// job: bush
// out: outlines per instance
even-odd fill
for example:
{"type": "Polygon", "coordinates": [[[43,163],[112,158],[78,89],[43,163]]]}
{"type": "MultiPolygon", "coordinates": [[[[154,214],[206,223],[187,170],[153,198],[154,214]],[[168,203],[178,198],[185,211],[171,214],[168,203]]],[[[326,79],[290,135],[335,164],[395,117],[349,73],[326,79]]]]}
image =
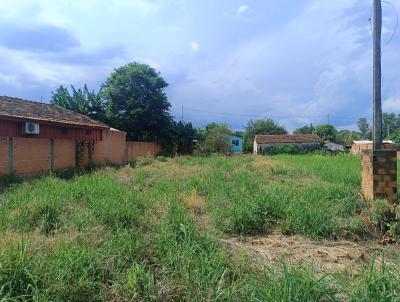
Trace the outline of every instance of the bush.
{"type": "Polygon", "coordinates": [[[321,149],[321,145],[319,144],[313,144],[309,143],[311,144],[278,144],[270,145],[266,147],[262,150],[262,154],[267,155],[288,154],[304,154],[313,152],[321,149]]]}
{"type": "Polygon", "coordinates": [[[23,179],[22,178],[17,176],[14,174],[11,174],[7,175],[0,175],[0,191],[3,189],[7,188],[15,184],[17,184],[21,183],[23,179]]]}

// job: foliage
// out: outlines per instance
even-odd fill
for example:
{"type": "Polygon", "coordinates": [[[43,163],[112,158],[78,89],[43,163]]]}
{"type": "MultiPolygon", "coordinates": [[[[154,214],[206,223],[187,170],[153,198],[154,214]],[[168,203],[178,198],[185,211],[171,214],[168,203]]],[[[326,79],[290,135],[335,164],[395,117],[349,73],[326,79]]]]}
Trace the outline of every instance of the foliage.
{"type": "Polygon", "coordinates": [[[259,120],[250,120],[247,124],[244,135],[244,139],[243,146],[244,152],[253,152],[253,142],[256,135],[264,135],[283,134],[287,134],[287,130],[282,126],[278,124],[271,119],[263,119],[259,120]]]}
{"type": "Polygon", "coordinates": [[[11,186],[18,184],[22,182],[22,178],[14,174],[6,174],[4,175],[0,174],[0,192],[5,189],[11,186]]]}
{"type": "Polygon", "coordinates": [[[366,118],[360,118],[357,123],[359,130],[361,134],[362,139],[366,139],[369,138],[370,127],[366,118]]]}
{"type": "Polygon", "coordinates": [[[351,146],[353,141],[354,141],[362,139],[362,135],[360,133],[353,131],[345,130],[341,130],[337,132],[336,137],[336,143],[348,146],[351,146]]]}
{"type": "Polygon", "coordinates": [[[228,126],[224,124],[211,123],[206,126],[203,133],[203,140],[198,146],[198,151],[202,154],[220,153],[223,154],[227,153],[229,150],[229,136],[233,133],[228,126]]]}
{"type": "Polygon", "coordinates": [[[312,134],[314,129],[314,128],[313,124],[310,124],[310,126],[306,125],[302,127],[298,128],[293,131],[293,134],[312,134]]]}
{"type": "Polygon", "coordinates": [[[389,137],[391,134],[392,133],[400,129],[400,115],[399,117],[394,113],[382,113],[382,137],[385,138],[389,137]]]}
{"type": "Polygon", "coordinates": [[[90,117],[94,119],[99,121],[106,122],[107,120],[105,112],[105,105],[100,93],[95,93],[94,91],[90,91],[85,83],[83,88],[76,89],[72,84],[71,87],[72,94],[64,87],[62,85],[53,92],[51,102],[53,104],[67,109],[90,117]]]}
{"type": "MultiPolygon", "coordinates": [[[[400,278],[396,257],[377,266],[373,261],[360,273],[327,275],[312,268],[312,264],[303,266],[288,263],[260,265],[258,260],[242,256],[223,244],[229,235],[263,234],[275,232],[303,235],[313,239],[329,238],[349,231],[349,222],[364,216],[369,206],[359,198],[360,182],[360,159],[352,155],[332,156],[308,155],[279,155],[271,157],[258,157],[244,156],[178,157],[172,160],[141,160],[135,169],[125,167],[121,169],[105,168],[90,174],[74,177],[67,181],[50,176],[13,186],[3,194],[3,204],[0,209],[0,301],[11,301],[240,301],[398,301],[400,278]]],[[[366,228],[370,222],[361,220],[360,224],[366,228]]],[[[350,231],[358,234],[359,230],[355,228],[350,231]]]]}
{"type": "Polygon", "coordinates": [[[274,144],[264,147],[262,151],[262,154],[267,155],[288,154],[304,154],[313,152],[317,150],[321,149],[321,145],[318,143],[308,143],[306,144],[274,144]]]}
{"type": "Polygon", "coordinates": [[[153,68],[145,64],[134,63],[130,63],[118,68],[108,77],[102,88],[102,95],[106,101],[107,105],[107,113],[110,125],[116,128],[127,132],[127,138],[131,140],[156,141],[168,143],[171,137],[170,132],[172,128],[172,119],[169,112],[171,106],[167,99],[165,90],[168,85],[164,78],[153,68]]]}
{"type": "Polygon", "coordinates": [[[389,136],[388,139],[392,140],[394,142],[399,146],[400,146],[400,130],[398,130],[396,131],[389,136]]]}
{"type": "Polygon", "coordinates": [[[337,132],[336,128],[332,125],[326,124],[322,124],[324,125],[319,125],[314,128],[313,133],[314,134],[318,135],[323,141],[329,141],[334,142],[336,138],[337,132]]]}
{"type": "Polygon", "coordinates": [[[193,142],[196,138],[196,129],[194,128],[193,127],[191,123],[187,123],[180,121],[178,123],[174,122],[174,131],[173,140],[176,145],[176,152],[181,155],[183,155],[192,154],[194,149],[194,144],[193,142]]]}

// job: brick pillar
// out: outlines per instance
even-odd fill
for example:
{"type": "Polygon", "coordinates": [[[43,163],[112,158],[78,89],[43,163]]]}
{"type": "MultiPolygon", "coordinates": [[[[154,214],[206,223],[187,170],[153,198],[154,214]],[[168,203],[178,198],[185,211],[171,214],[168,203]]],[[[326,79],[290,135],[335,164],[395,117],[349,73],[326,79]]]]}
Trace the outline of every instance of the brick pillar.
{"type": "Polygon", "coordinates": [[[384,149],[378,150],[364,150],[362,157],[362,193],[365,198],[374,200],[377,199],[385,199],[391,203],[397,203],[397,154],[396,150],[384,149]]]}

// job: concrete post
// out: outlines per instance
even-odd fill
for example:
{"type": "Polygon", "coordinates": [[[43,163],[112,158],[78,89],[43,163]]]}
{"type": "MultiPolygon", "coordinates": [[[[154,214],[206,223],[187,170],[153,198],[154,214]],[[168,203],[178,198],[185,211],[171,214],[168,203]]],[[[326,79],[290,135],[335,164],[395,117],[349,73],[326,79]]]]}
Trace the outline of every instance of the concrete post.
{"type": "Polygon", "coordinates": [[[50,139],[50,166],[51,172],[54,172],[55,170],[55,162],[56,158],[55,149],[55,143],[54,139],[50,139]]]}
{"type": "Polygon", "coordinates": [[[14,173],[14,142],[12,137],[8,137],[7,139],[8,151],[8,174],[10,174],[14,173]]]}

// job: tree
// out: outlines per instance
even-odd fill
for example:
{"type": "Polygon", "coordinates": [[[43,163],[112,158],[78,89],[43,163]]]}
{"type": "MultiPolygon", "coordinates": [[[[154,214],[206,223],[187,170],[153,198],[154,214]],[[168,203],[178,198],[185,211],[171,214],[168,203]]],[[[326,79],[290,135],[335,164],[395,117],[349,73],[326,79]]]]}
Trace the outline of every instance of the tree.
{"type": "Polygon", "coordinates": [[[207,125],[204,131],[204,141],[200,145],[201,151],[204,153],[227,153],[229,150],[229,137],[232,133],[231,129],[227,125],[223,124],[212,123],[207,125]]]}
{"type": "Polygon", "coordinates": [[[253,147],[253,143],[255,135],[259,135],[288,134],[287,130],[282,126],[276,123],[271,119],[263,119],[259,120],[250,120],[247,124],[244,135],[244,152],[252,152],[253,147]]]}
{"type": "Polygon", "coordinates": [[[319,125],[314,128],[313,133],[314,134],[318,135],[321,139],[325,141],[329,141],[334,142],[337,134],[337,131],[335,127],[329,124],[322,124],[324,125],[319,125]]]}
{"type": "Polygon", "coordinates": [[[312,134],[314,129],[313,125],[311,123],[310,126],[306,125],[302,127],[298,128],[293,131],[293,134],[312,134]]]}
{"type": "Polygon", "coordinates": [[[361,137],[364,139],[368,138],[368,133],[370,132],[370,128],[366,118],[360,118],[357,123],[359,130],[361,134],[361,137]]]}
{"type": "Polygon", "coordinates": [[[130,63],[115,70],[107,79],[102,88],[102,95],[106,101],[108,118],[111,125],[116,128],[127,132],[127,138],[133,140],[158,141],[164,144],[171,144],[171,131],[173,128],[172,118],[169,112],[171,106],[167,99],[165,91],[168,84],[155,69],[145,64],[135,63],[130,63]]]}
{"type": "Polygon", "coordinates": [[[341,144],[346,146],[350,146],[351,145],[353,141],[362,139],[361,134],[361,133],[353,131],[346,130],[342,130],[338,132],[336,136],[336,143],[341,144]]]}
{"type": "Polygon", "coordinates": [[[174,140],[176,144],[176,149],[177,153],[182,155],[187,154],[192,154],[193,152],[194,145],[194,141],[196,138],[196,129],[194,128],[193,127],[191,123],[187,123],[179,121],[178,123],[174,122],[174,140]]]}
{"type": "Polygon", "coordinates": [[[398,130],[398,121],[397,117],[395,113],[383,113],[382,116],[382,122],[383,120],[382,127],[382,137],[385,138],[391,136],[389,135],[397,130],[398,130]]]}
{"type": "Polygon", "coordinates": [[[104,122],[106,122],[105,105],[101,97],[100,93],[95,93],[94,91],[90,91],[85,83],[83,88],[76,89],[72,84],[71,86],[72,94],[70,94],[69,90],[62,86],[58,87],[55,91],[52,92],[52,96],[51,103],[69,110],[85,115],[97,120],[104,122]]]}
{"type": "Polygon", "coordinates": [[[389,139],[396,143],[398,147],[399,145],[400,147],[400,130],[398,130],[394,132],[387,138],[389,139]]]}

